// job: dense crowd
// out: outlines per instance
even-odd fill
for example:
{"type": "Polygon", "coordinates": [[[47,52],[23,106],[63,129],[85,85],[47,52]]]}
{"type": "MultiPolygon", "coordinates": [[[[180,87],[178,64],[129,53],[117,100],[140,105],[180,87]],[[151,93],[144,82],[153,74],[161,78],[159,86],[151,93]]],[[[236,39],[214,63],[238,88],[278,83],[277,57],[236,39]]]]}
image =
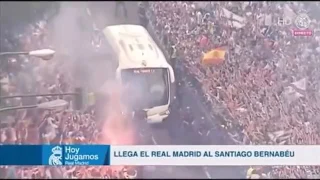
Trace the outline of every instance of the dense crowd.
{"type": "MultiPolygon", "coordinates": [[[[319,26],[319,21],[310,16],[310,29],[315,30],[312,37],[293,37],[290,30],[297,27],[274,25],[268,18],[271,14],[274,19],[293,16],[298,14],[311,12],[311,8],[318,8],[318,3],[286,2],[176,2],[149,2],[149,13],[150,24],[166,48],[177,51],[176,69],[184,71],[190,75],[188,79],[196,88],[198,94],[202,93],[203,98],[212,114],[218,114],[224,117],[221,123],[235,143],[258,145],[266,144],[275,145],[281,144],[290,145],[308,145],[320,143],[319,128],[319,79],[318,60],[320,39],[316,31],[319,26]],[[227,49],[227,56],[225,62],[218,66],[206,66],[200,63],[204,53],[217,47],[227,49]]],[[[319,174],[319,167],[305,166],[280,166],[266,170],[265,174],[277,178],[309,178],[319,174]]]]}
{"type": "MultiPolygon", "coordinates": [[[[288,26],[275,26],[265,22],[267,18],[271,13],[275,18],[313,11],[320,3],[250,2],[149,2],[148,15],[151,26],[157,34],[164,46],[170,50],[174,49],[177,53],[175,65],[176,71],[182,71],[188,75],[184,82],[190,82],[202,97],[213,117],[218,114],[223,117],[220,125],[228,131],[231,139],[238,144],[285,144],[289,145],[302,144],[319,144],[319,112],[318,101],[320,97],[318,91],[320,84],[317,79],[319,75],[317,57],[320,52],[319,43],[320,39],[316,31],[312,37],[293,37],[288,26]],[[225,62],[218,66],[205,66],[200,62],[204,52],[221,46],[228,51],[225,62]]],[[[82,143],[95,143],[99,141],[100,127],[96,119],[95,111],[77,112],[70,106],[65,109],[53,110],[44,110],[36,109],[12,111],[1,114],[0,144],[82,143]]],[[[72,76],[60,70],[58,62],[52,61],[44,62],[30,57],[20,56],[6,57],[0,64],[1,95],[8,95],[38,93],[55,93],[72,91],[72,76]]],[[[111,178],[134,178],[137,171],[131,172],[126,168],[120,171],[113,171],[107,167],[10,167],[2,166],[0,170],[0,177],[5,178],[111,178]]],[[[14,34],[10,31],[1,30],[1,51],[32,50],[51,46],[46,37],[46,21],[41,20],[21,33],[14,34]]],[[[264,171],[269,177],[280,178],[309,178],[319,174],[319,167],[311,166],[278,166],[264,171]]],[[[56,98],[33,98],[23,99],[18,98],[1,102],[1,106],[14,106],[38,103],[54,100],[56,98]]],[[[311,20],[310,28],[316,30],[319,25],[319,21],[310,16],[311,20]]],[[[71,102],[69,97],[58,97],[71,102]]]]}
{"type": "MultiPolygon", "coordinates": [[[[15,111],[1,112],[0,127],[0,144],[68,144],[79,143],[84,144],[97,143],[101,143],[101,126],[100,121],[97,121],[96,114],[94,110],[77,111],[72,108],[72,97],[49,97],[19,98],[9,99],[1,101],[1,107],[17,106],[48,102],[60,98],[65,100],[69,103],[68,107],[55,109],[23,109],[15,111]]],[[[42,61],[34,57],[22,56],[1,56],[1,71],[0,69],[1,81],[1,96],[7,96],[23,94],[37,94],[54,93],[73,92],[72,75],[64,71],[61,67],[62,63],[55,58],[50,61],[42,61]]],[[[129,167],[113,167],[112,169],[108,167],[67,167],[58,167],[28,166],[24,167],[18,166],[0,166],[0,178],[24,178],[28,179],[43,178],[121,178],[131,179],[137,177],[137,171],[129,167]]],[[[1,27],[1,52],[24,51],[28,51],[46,48],[53,48],[47,37],[47,21],[41,19],[20,32],[6,31],[4,27],[1,27]]]]}

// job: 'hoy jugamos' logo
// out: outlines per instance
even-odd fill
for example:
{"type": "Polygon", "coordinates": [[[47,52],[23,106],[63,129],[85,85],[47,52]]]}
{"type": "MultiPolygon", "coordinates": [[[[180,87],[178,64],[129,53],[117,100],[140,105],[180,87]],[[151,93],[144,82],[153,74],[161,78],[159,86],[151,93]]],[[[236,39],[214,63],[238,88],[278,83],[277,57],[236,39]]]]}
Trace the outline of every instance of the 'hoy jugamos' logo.
{"type": "Polygon", "coordinates": [[[313,31],[309,29],[311,22],[311,21],[308,15],[306,14],[299,14],[295,19],[294,23],[297,28],[293,30],[293,35],[296,36],[311,36],[313,35],[313,31]]]}

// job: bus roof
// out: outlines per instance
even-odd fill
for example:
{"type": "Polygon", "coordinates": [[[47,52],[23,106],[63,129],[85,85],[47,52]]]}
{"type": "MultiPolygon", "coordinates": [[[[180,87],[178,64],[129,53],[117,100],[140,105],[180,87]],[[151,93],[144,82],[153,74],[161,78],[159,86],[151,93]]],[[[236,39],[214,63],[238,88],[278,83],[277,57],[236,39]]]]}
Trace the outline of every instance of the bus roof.
{"type": "Polygon", "coordinates": [[[113,49],[117,51],[118,58],[119,62],[119,67],[120,69],[152,67],[160,67],[167,68],[170,66],[166,60],[165,57],[160,49],[154,41],[148,32],[143,26],[137,25],[132,25],[126,24],[128,25],[117,25],[107,26],[103,31],[104,35],[107,39],[113,48],[113,49]]]}

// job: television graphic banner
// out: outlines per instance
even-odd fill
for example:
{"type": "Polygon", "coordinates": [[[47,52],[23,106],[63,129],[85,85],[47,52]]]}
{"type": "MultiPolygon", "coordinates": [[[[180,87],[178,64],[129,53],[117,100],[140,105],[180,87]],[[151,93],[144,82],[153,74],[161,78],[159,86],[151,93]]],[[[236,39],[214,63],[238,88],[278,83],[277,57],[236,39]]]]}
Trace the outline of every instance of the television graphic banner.
{"type": "Polygon", "coordinates": [[[173,145],[138,145],[134,146],[106,145],[0,145],[0,165],[25,165],[70,166],[121,165],[144,166],[152,165],[153,166],[239,166],[262,165],[271,166],[276,165],[320,166],[320,145],[309,145],[305,146],[301,145],[283,145],[279,146],[267,145],[210,145],[193,146],[173,145]]]}

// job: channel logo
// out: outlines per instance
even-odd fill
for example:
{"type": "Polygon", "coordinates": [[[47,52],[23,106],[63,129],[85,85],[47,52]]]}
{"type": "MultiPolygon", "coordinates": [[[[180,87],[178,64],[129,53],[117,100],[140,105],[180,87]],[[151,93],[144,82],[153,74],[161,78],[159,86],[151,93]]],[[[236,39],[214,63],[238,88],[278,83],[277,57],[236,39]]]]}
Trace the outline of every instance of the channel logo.
{"type": "Polygon", "coordinates": [[[293,36],[311,36],[313,35],[313,31],[309,29],[311,22],[311,21],[308,15],[306,14],[299,14],[296,18],[294,22],[296,29],[293,29],[292,34],[293,32],[293,36]]]}

